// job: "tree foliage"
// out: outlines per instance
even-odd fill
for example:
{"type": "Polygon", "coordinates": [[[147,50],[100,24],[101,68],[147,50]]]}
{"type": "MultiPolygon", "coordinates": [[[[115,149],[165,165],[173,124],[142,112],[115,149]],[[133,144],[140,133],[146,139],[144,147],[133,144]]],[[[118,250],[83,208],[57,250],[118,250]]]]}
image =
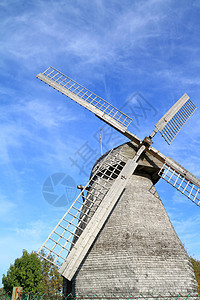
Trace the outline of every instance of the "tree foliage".
{"type": "Polygon", "coordinates": [[[6,293],[3,287],[1,287],[0,290],[0,296],[5,294],[6,293]]]}
{"type": "MultiPolygon", "coordinates": [[[[62,277],[59,273],[56,266],[55,266],[50,262],[38,256],[35,252],[29,253],[25,250],[23,250],[23,254],[21,258],[16,259],[13,265],[11,265],[7,273],[7,275],[3,275],[2,282],[4,286],[4,290],[7,292],[12,292],[13,287],[21,286],[25,292],[34,293],[42,293],[54,295],[62,292],[62,277]]],[[[49,255],[48,259],[53,262],[53,257],[49,255]]]]}
{"type": "Polygon", "coordinates": [[[42,270],[41,263],[37,256],[37,254],[32,252],[30,255],[26,250],[23,250],[23,254],[21,258],[17,258],[14,263],[15,264],[11,265],[8,271],[6,276],[4,275],[3,274],[2,282],[4,286],[4,290],[7,292],[11,292],[14,286],[15,287],[23,287],[24,291],[32,293],[41,292],[43,287],[42,286],[42,270]]]}
{"type": "Polygon", "coordinates": [[[191,258],[191,260],[193,267],[197,282],[198,286],[198,293],[200,293],[200,261],[193,258],[191,258]]]}
{"type": "MultiPolygon", "coordinates": [[[[42,267],[42,276],[43,292],[46,294],[50,294],[52,295],[57,294],[62,292],[62,284],[63,280],[61,275],[59,273],[57,267],[50,262],[53,261],[53,256],[49,255],[48,259],[50,260],[50,261],[45,260],[44,258],[40,258],[41,263],[42,267]]],[[[44,254],[42,251],[41,254],[44,254]]]]}

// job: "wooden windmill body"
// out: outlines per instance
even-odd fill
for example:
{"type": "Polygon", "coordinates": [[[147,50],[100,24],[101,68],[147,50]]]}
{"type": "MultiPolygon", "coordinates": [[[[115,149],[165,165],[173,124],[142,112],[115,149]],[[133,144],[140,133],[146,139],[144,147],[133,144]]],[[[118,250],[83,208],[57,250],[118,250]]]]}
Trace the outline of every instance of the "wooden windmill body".
{"type": "Polygon", "coordinates": [[[37,77],[85,107],[107,123],[131,139],[131,142],[122,145],[108,152],[99,159],[94,166],[89,181],[75,201],[54,229],[38,252],[46,251],[44,258],[48,259],[49,254],[53,254],[55,258],[53,263],[58,264],[58,261],[62,261],[59,271],[66,280],[64,285],[65,291],[85,296],[93,293],[109,295],[135,295],[152,293],[165,295],[179,293],[184,294],[197,292],[197,286],[190,260],[172,225],[154,186],[161,177],[171,184],[199,206],[200,200],[200,180],[171,159],[167,158],[151,146],[153,136],[160,131],[169,144],[196,108],[186,94],[160,119],[151,135],[142,141],[127,130],[130,118],[96,95],[86,89],[55,69],[51,67],[43,73],[38,74],[37,77]]]}

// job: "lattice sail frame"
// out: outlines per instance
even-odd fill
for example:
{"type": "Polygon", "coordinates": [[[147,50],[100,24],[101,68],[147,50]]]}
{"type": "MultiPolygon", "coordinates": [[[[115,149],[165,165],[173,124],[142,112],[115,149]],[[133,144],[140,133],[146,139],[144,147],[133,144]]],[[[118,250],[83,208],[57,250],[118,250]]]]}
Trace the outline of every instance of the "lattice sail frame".
{"type": "Polygon", "coordinates": [[[72,79],[59,71],[53,67],[49,67],[47,70],[42,73],[39,73],[36,77],[48,84],[73,100],[83,106],[97,115],[97,116],[123,132],[125,131],[132,121],[132,119],[109,103],[72,79]]]}
{"type": "Polygon", "coordinates": [[[160,132],[162,136],[168,144],[172,144],[171,143],[177,135],[183,126],[188,120],[194,112],[196,109],[196,107],[187,94],[185,93],[171,108],[156,124],[156,126],[155,124],[156,130],[160,132]]]}
{"type": "Polygon", "coordinates": [[[95,171],[88,183],[75,200],[74,202],[53,230],[47,239],[40,248],[37,253],[41,256],[55,265],[60,267],[63,263],[85,228],[89,222],[113,183],[114,180],[118,177],[126,162],[127,158],[121,154],[117,153],[112,150],[102,162],[98,168],[95,171]],[[87,192],[87,196],[85,198],[83,192],[87,192]],[[53,256],[53,261],[49,258],[53,256]]]}
{"type": "Polygon", "coordinates": [[[167,158],[166,162],[165,163],[159,173],[160,176],[166,181],[174,187],[198,206],[200,206],[200,180],[188,171],[174,161],[170,158],[167,158]]]}
{"type": "Polygon", "coordinates": [[[188,100],[174,116],[166,125],[161,132],[161,134],[168,144],[172,144],[171,143],[177,135],[181,129],[194,112],[196,109],[196,107],[191,100],[188,100]]]}

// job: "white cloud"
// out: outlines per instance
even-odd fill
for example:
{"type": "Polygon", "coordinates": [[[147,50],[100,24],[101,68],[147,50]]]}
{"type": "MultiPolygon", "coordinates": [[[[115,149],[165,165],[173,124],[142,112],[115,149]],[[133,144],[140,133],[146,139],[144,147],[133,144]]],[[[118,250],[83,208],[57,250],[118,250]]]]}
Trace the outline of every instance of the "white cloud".
{"type": "Polygon", "coordinates": [[[173,223],[177,232],[178,232],[181,239],[181,240],[185,246],[189,253],[189,255],[194,255],[195,252],[195,257],[200,260],[200,244],[199,233],[196,229],[200,227],[200,215],[190,217],[186,218],[186,217],[179,219],[173,220],[173,223]]]}
{"type": "Polygon", "coordinates": [[[13,232],[17,239],[18,239],[24,242],[23,243],[27,244],[27,248],[31,248],[31,244],[33,249],[34,249],[35,245],[39,243],[41,243],[41,239],[43,238],[44,234],[44,232],[47,232],[51,229],[51,225],[50,227],[49,222],[45,222],[41,220],[37,220],[35,221],[31,221],[30,223],[26,224],[23,225],[25,226],[15,227],[13,228],[13,232]]]}
{"type": "Polygon", "coordinates": [[[49,128],[56,126],[60,126],[62,122],[68,123],[66,122],[74,121],[77,119],[77,115],[67,110],[67,104],[64,109],[64,107],[60,105],[56,106],[51,106],[51,103],[48,102],[43,100],[35,99],[30,101],[25,102],[21,105],[18,105],[17,109],[16,106],[14,109],[16,113],[22,113],[26,115],[32,119],[31,122],[34,121],[40,126],[46,127],[49,128]]]}
{"type": "Polygon", "coordinates": [[[181,86],[190,86],[190,88],[192,88],[191,86],[200,84],[200,76],[197,74],[191,77],[186,71],[187,70],[183,70],[181,71],[180,69],[176,70],[177,69],[170,70],[167,66],[166,68],[162,68],[162,70],[156,71],[154,73],[155,76],[160,77],[166,79],[172,83],[178,83],[180,87],[181,86]]]}
{"type": "Polygon", "coordinates": [[[10,162],[10,157],[9,148],[12,147],[16,147],[16,148],[21,146],[22,140],[23,137],[30,136],[28,131],[25,128],[17,126],[17,124],[7,123],[9,124],[0,124],[0,137],[1,141],[0,150],[0,157],[1,163],[5,164],[10,162]]]}
{"type": "MultiPolygon", "coordinates": [[[[9,167],[14,174],[14,167],[12,163],[13,157],[16,161],[22,159],[23,155],[25,154],[27,145],[37,148],[40,144],[41,161],[49,163],[58,159],[62,161],[66,154],[70,144],[72,148],[72,140],[74,146],[78,141],[78,139],[73,138],[73,135],[69,136],[67,142],[62,141],[61,137],[61,133],[66,127],[67,123],[75,121],[79,116],[68,109],[67,105],[53,105],[48,101],[35,99],[33,100],[28,100],[20,101],[16,104],[9,104],[9,110],[7,105],[1,107],[0,140],[1,138],[0,153],[0,160],[2,164],[10,164],[9,167]],[[16,150],[21,152],[19,157],[13,156],[13,155],[16,150]],[[39,134],[42,130],[43,134],[39,134]],[[49,148],[48,153],[46,150],[49,148]]],[[[33,155],[32,161],[39,158],[33,155]]]]}
{"type": "Polygon", "coordinates": [[[143,2],[131,4],[131,9],[118,2],[119,10],[115,9],[114,5],[108,4],[104,1],[95,1],[90,9],[89,1],[84,4],[80,3],[76,7],[72,4],[68,2],[67,8],[63,1],[52,2],[47,12],[44,1],[37,2],[32,11],[25,11],[19,15],[11,16],[6,19],[2,25],[2,28],[7,28],[10,34],[3,37],[2,52],[6,53],[18,59],[33,61],[37,64],[42,62],[46,62],[49,58],[60,53],[64,58],[68,54],[79,57],[84,65],[93,63],[97,64],[106,62],[112,64],[116,61],[123,60],[124,51],[127,53],[130,48],[132,51],[141,47],[147,53],[147,46],[146,42],[153,37],[158,37],[163,24],[168,18],[166,8],[161,1],[156,1],[151,0],[143,2]],[[59,17],[63,22],[57,22],[59,17]],[[15,30],[12,29],[14,24],[15,30]],[[63,26],[64,17],[65,21],[63,26]]]}
{"type": "Polygon", "coordinates": [[[16,204],[12,202],[9,199],[8,200],[6,196],[2,195],[0,195],[0,217],[2,220],[6,220],[9,218],[7,217],[11,215],[13,216],[16,209],[16,204]]]}
{"type": "Polygon", "coordinates": [[[0,245],[1,253],[0,258],[1,272],[6,274],[10,264],[13,264],[15,259],[21,257],[23,249],[25,249],[29,252],[33,251],[37,251],[44,241],[46,239],[47,235],[52,229],[49,223],[41,220],[35,220],[37,221],[32,221],[28,223],[23,223],[23,226],[17,227],[15,222],[9,224],[11,225],[7,228],[6,235],[3,231],[0,240],[0,245]]]}

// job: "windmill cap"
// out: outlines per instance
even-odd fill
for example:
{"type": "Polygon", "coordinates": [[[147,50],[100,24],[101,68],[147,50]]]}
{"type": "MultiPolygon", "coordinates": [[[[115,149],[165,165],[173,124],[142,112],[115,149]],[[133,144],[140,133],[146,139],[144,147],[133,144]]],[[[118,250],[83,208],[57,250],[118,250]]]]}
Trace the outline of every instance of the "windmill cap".
{"type": "MultiPolygon", "coordinates": [[[[125,164],[128,159],[132,159],[135,155],[138,149],[138,145],[131,141],[123,144],[109,151],[99,158],[94,165],[90,176],[91,178],[96,171],[97,173],[97,171],[101,164],[103,168],[104,164],[104,161],[106,161],[108,155],[112,150],[113,155],[124,162],[125,164]]],[[[157,183],[160,178],[158,174],[163,164],[155,157],[148,152],[144,152],[141,156],[138,162],[138,165],[136,170],[135,173],[142,174],[147,174],[151,177],[153,184],[157,183]]]]}

